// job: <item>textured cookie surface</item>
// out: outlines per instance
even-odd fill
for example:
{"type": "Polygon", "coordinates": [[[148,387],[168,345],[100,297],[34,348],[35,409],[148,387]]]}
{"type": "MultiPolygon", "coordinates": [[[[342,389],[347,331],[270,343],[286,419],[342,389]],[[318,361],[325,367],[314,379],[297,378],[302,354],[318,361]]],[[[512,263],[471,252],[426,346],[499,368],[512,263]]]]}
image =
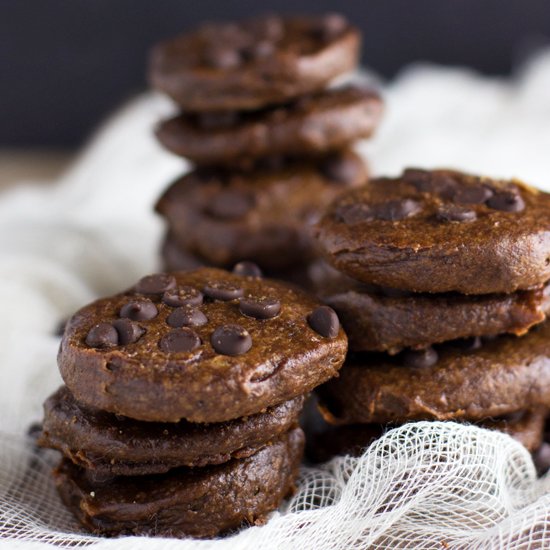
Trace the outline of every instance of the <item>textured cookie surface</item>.
{"type": "Polygon", "coordinates": [[[298,263],[305,263],[314,254],[310,234],[311,225],[317,221],[328,204],[344,191],[362,184],[367,178],[366,168],[362,160],[353,152],[342,152],[329,156],[322,161],[285,163],[281,167],[248,171],[198,169],[177,180],[161,197],[156,208],[168,221],[172,235],[188,253],[219,266],[228,267],[242,260],[253,260],[265,269],[278,269],[298,263]]]}
{"type": "Polygon", "coordinates": [[[97,301],[83,308],[69,320],[61,344],[58,360],[61,373],[67,386],[76,399],[83,405],[146,421],[175,422],[184,419],[193,422],[221,422],[256,413],[305,393],[335,375],[342,363],[347,349],[347,340],[334,312],[297,288],[274,281],[206,268],[185,273],[161,274],[145,277],[127,292],[97,301]]]}
{"type": "Polygon", "coordinates": [[[137,535],[179,537],[189,536],[205,538],[212,537],[245,524],[259,523],[292,491],[303,451],[303,433],[298,427],[250,457],[231,461],[222,465],[196,469],[180,468],[161,475],[130,477],[118,477],[103,483],[91,480],[84,470],[64,459],[54,474],[58,490],[64,502],[82,524],[92,533],[111,535],[137,535]]]}
{"type": "Polygon", "coordinates": [[[328,262],[341,271],[363,282],[418,292],[444,292],[455,291],[465,294],[507,293],[542,285],[550,278],[550,195],[526,186],[518,181],[500,181],[468,175],[448,170],[423,171],[410,169],[397,179],[381,179],[370,182],[360,189],[345,194],[338,198],[316,229],[319,246],[328,262]]]}
{"type": "Polygon", "coordinates": [[[101,475],[138,475],[162,473],[179,466],[198,467],[226,462],[233,458],[243,458],[255,453],[269,442],[298,425],[298,419],[304,400],[302,396],[273,407],[255,415],[226,422],[211,424],[142,422],[100,411],[86,409],[79,405],[67,389],[63,386],[47,400],[44,406],[45,412],[40,445],[57,449],[76,464],[101,475]]]}
{"type": "Polygon", "coordinates": [[[401,422],[413,419],[461,419],[476,420],[515,412],[520,408],[548,407],[550,403],[550,321],[538,325],[523,337],[503,336],[484,342],[480,348],[468,350],[456,344],[441,345],[426,352],[414,352],[406,351],[392,357],[384,354],[359,354],[349,357],[338,378],[330,381],[318,390],[326,418],[332,422],[348,424],[378,422],[401,422]]]}
{"type": "Polygon", "coordinates": [[[414,293],[359,283],[321,264],[315,271],[321,275],[316,277],[316,294],[336,311],[348,336],[350,349],[356,351],[386,351],[393,354],[405,348],[419,348],[456,339],[498,335],[504,333],[522,335],[533,325],[543,321],[550,310],[550,287],[512,293],[468,296],[455,293],[438,294],[414,293]]]}
{"type": "Polygon", "coordinates": [[[266,16],[238,23],[205,24],[195,31],[158,44],[152,51],[149,69],[149,78],[153,87],[167,94],[187,111],[216,111],[257,109],[267,105],[285,102],[300,95],[321,89],[336,77],[352,70],[357,64],[360,44],[359,33],[342,16],[335,15],[283,18],[276,16],[266,16]]]}
{"type": "Polygon", "coordinates": [[[221,164],[234,163],[266,156],[281,155],[287,156],[318,155],[326,151],[344,148],[354,140],[369,137],[377,126],[382,112],[382,102],[378,93],[354,86],[330,89],[303,97],[287,105],[252,112],[212,114],[185,113],[163,122],[157,130],[157,138],[169,150],[198,164],[221,164]]]}

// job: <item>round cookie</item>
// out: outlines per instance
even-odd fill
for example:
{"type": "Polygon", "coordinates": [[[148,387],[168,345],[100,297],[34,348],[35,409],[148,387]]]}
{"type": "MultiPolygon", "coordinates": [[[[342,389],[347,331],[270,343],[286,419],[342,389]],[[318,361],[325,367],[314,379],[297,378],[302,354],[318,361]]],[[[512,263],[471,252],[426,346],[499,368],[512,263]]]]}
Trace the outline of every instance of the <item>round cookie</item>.
{"type": "Polygon", "coordinates": [[[448,170],[423,171],[411,169],[395,180],[384,178],[368,182],[363,188],[341,195],[317,226],[315,232],[320,249],[329,263],[344,273],[363,282],[411,291],[440,293],[454,291],[466,294],[508,293],[541,285],[550,279],[550,195],[529,187],[518,181],[500,181],[468,175],[448,170]]]}
{"type": "Polygon", "coordinates": [[[317,221],[328,204],[344,191],[362,184],[368,177],[365,165],[358,155],[348,151],[333,154],[318,162],[291,162],[278,168],[247,171],[197,169],[176,181],[161,197],[156,206],[157,211],[166,218],[173,236],[178,242],[181,249],[214,265],[228,267],[244,259],[255,262],[267,270],[279,270],[288,266],[305,263],[314,255],[310,234],[311,225],[317,221]]]}
{"type": "Polygon", "coordinates": [[[476,338],[507,333],[522,335],[533,325],[543,321],[550,310],[550,285],[534,290],[519,291],[509,294],[496,294],[468,296],[456,293],[436,294],[414,293],[360,283],[335,271],[323,262],[319,262],[310,269],[310,277],[314,280],[317,295],[337,312],[348,337],[350,349],[354,351],[383,351],[394,354],[405,348],[421,349],[430,345],[457,339],[476,338]]]}
{"type": "Polygon", "coordinates": [[[197,469],[180,468],[161,475],[115,478],[103,483],[92,480],[84,469],[79,468],[67,460],[63,460],[54,473],[56,484],[62,500],[84,526],[93,533],[108,535],[140,535],[174,537],[190,536],[200,538],[212,537],[247,524],[251,525],[263,522],[268,513],[277,508],[282,500],[293,490],[303,450],[303,432],[296,428],[249,457],[220,465],[197,469]]]}
{"type": "Polygon", "coordinates": [[[283,103],[294,98],[323,88],[335,78],[354,69],[358,63],[360,43],[359,32],[340,15],[330,14],[321,16],[283,18],[271,15],[236,23],[211,23],[203,25],[195,31],[158,44],[151,52],[149,68],[149,81],[154,88],[168,95],[186,111],[217,111],[258,109],[271,104],[283,103]]]}
{"type": "MultiPolygon", "coordinates": [[[[339,426],[325,424],[322,430],[312,434],[307,433],[306,456],[314,462],[325,462],[336,456],[350,455],[355,456],[361,456],[367,447],[386,432],[397,424],[388,425],[378,424],[359,424],[339,426]]],[[[500,431],[506,433],[521,443],[531,452],[535,451],[542,443],[546,413],[546,409],[541,408],[529,411],[519,411],[513,414],[491,419],[480,420],[476,424],[483,428],[500,431]]]]}
{"type": "Polygon", "coordinates": [[[185,113],[161,123],[156,132],[157,137],[162,145],[173,153],[187,158],[197,164],[227,164],[276,155],[290,156],[317,155],[330,150],[342,149],[357,139],[369,137],[378,125],[382,112],[382,100],[376,92],[355,86],[347,86],[322,91],[301,98],[285,106],[279,106],[259,111],[226,113],[214,115],[209,113],[185,113]]]}
{"type": "Polygon", "coordinates": [[[438,346],[436,351],[428,347],[429,352],[404,352],[395,356],[368,354],[350,356],[338,377],[319,388],[318,392],[322,411],[328,422],[345,424],[389,422],[422,419],[446,420],[457,419],[477,420],[512,413],[520,408],[529,409],[550,406],[550,321],[535,327],[524,337],[502,336],[484,342],[481,347],[470,351],[453,343],[438,346]]]}
{"type": "Polygon", "coordinates": [[[86,409],[78,404],[66,387],[62,387],[43,404],[45,413],[39,445],[59,450],[75,464],[101,475],[138,475],[162,473],[180,466],[201,467],[211,464],[221,464],[233,458],[242,458],[252,455],[269,442],[298,425],[298,418],[304,402],[303,395],[251,416],[221,423],[207,424],[197,424],[185,422],[169,423],[142,422],[100,411],[86,409]]]}
{"type": "Polygon", "coordinates": [[[61,344],[58,361],[63,379],[76,400],[83,405],[140,420],[156,422],[176,422],[183,419],[193,422],[222,422],[252,414],[304,394],[336,374],[343,362],[347,349],[347,340],[334,312],[297,288],[283,283],[251,276],[233,274],[219,269],[205,268],[194,271],[144,277],[128,292],[99,300],[81,309],[68,322],[61,344]]]}

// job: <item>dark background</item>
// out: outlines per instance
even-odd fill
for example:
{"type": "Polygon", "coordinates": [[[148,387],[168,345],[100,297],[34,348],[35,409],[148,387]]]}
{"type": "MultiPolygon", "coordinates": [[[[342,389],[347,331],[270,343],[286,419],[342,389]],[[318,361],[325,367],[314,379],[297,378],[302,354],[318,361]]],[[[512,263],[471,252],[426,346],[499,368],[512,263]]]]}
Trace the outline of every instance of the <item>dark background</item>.
{"type": "Polygon", "coordinates": [[[467,65],[489,74],[507,74],[534,48],[550,43],[550,0],[363,0],[359,1],[281,0],[277,2],[200,0],[0,0],[0,146],[22,146],[73,147],[79,145],[99,121],[125,99],[145,88],[145,61],[148,48],[158,39],[175,34],[205,19],[227,19],[277,10],[284,13],[342,11],[364,31],[363,61],[385,77],[391,77],[405,65],[417,59],[455,65],[467,65]]]}

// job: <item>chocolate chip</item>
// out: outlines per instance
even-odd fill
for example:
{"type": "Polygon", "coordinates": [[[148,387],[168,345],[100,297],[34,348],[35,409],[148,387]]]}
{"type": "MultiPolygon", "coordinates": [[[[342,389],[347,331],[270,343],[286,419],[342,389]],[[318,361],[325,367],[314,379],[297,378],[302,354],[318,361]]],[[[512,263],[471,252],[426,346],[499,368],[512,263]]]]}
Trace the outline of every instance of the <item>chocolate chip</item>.
{"type": "Polygon", "coordinates": [[[391,200],[384,203],[380,203],[372,207],[373,212],[375,217],[380,220],[391,221],[399,221],[417,214],[421,209],[420,205],[416,200],[404,198],[404,199],[391,200]]]}
{"type": "Polygon", "coordinates": [[[243,217],[253,208],[255,201],[252,194],[244,191],[234,190],[223,190],[213,197],[205,209],[208,214],[220,219],[237,219],[243,217]]]}
{"type": "Polygon", "coordinates": [[[143,277],[135,286],[136,292],[144,294],[161,294],[170,289],[174,288],[176,285],[176,279],[170,274],[161,273],[159,274],[155,274],[143,277]]]}
{"type": "Polygon", "coordinates": [[[113,326],[114,326],[118,334],[119,344],[126,345],[131,343],[135,343],[146,331],[136,323],[126,318],[118,319],[113,322],[113,326]]]}
{"type": "Polygon", "coordinates": [[[106,348],[118,345],[119,339],[118,333],[114,326],[110,323],[102,322],[91,328],[86,337],[85,341],[88,346],[96,348],[106,348]]]}
{"type": "Polygon", "coordinates": [[[243,354],[250,350],[252,346],[252,340],[249,333],[242,327],[238,325],[224,325],[217,328],[213,333],[211,337],[211,344],[215,351],[222,355],[235,356],[243,354]]]}
{"type": "Polygon", "coordinates": [[[206,112],[198,114],[196,120],[201,129],[210,130],[223,129],[230,128],[236,125],[239,119],[238,113],[233,111],[222,111],[218,112],[206,112]]]}
{"type": "Polygon", "coordinates": [[[169,353],[189,352],[200,346],[202,342],[197,334],[192,329],[186,328],[179,328],[171,331],[160,340],[159,346],[162,351],[169,353]]]}
{"type": "Polygon", "coordinates": [[[275,317],[280,313],[281,305],[278,299],[266,297],[248,297],[240,300],[239,309],[243,315],[257,319],[269,319],[275,317]]]}
{"type": "Polygon", "coordinates": [[[183,306],[185,307],[180,307],[171,312],[166,321],[169,326],[176,328],[186,326],[201,326],[208,323],[208,319],[202,311],[191,306],[183,306]]]}
{"type": "Polygon", "coordinates": [[[241,53],[236,49],[220,45],[218,46],[212,46],[205,48],[203,55],[203,62],[209,67],[219,69],[231,69],[241,65],[241,53]]]}
{"type": "Polygon", "coordinates": [[[473,186],[466,186],[458,188],[454,194],[453,201],[460,204],[484,204],[493,194],[492,190],[486,186],[478,185],[473,186]]]}
{"type": "Polygon", "coordinates": [[[453,205],[441,205],[436,212],[436,218],[441,221],[450,222],[465,222],[474,221],[477,217],[476,212],[472,210],[465,208],[453,205]]]}
{"type": "Polygon", "coordinates": [[[122,318],[128,318],[135,321],[144,321],[154,319],[158,314],[158,310],[154,303],[148,299],[137,299],[129,302],[122,306],[119,312],[119,316],[122,318]]]}
{"type": "Polygon", "coordinates": [[[356,180],[358,172],[358,165],[354,159],[340,155],[335,154],[333,155],[329,155],[321,161],[320,167],[321,173],[330,180],[338,183],[349,184],[356,180]]]}
{"type": "Polygon", "coordinates": [[[233,272],[234,274],[247,277],[262,278],[263,274],[259,266],[253,262],[247,261],[243,261],[236,264],[233,268],[233,272]]]}
{"type": "Polygon", "coordinates": [[[404,352],[402,356],[404,365],[409,367],[420,368],[424,368],[432,366],[438,361],[438,353],[431,347],[421,350],[408,350],[404,352]]]}
{"type": "Polygon", "coordinates": [[[436,194],[445,199],[450,199],[454,196],[457,187],[457,183],[453,178],[448,175],[435,173],[419,169],[407,169],[403,174],[401,179],[414,186],[417,191],[424,193],[431,193],[436,194]]]}
{"type": "Polygon", "coordinates": [[[331,40],[341,35],[348,26],[347,20],[340,14],[333,13],[325,15],[313,29],[313,35],[325,41],[331,40]]]}
{"type": "Polygon", "coordinates": [[[219,282],[212,282],[207,284],[203,289],[204,295],[213,300],[226,301],[230,301],[242,297],[244,292],[242,288],[237,285],[227,282],[221,281],[219,282]]]}
{"type": "Polygon", "coordinates": [[[431,180],[431,172],[422,169],[412,168],[407,168],[403,173],[401,177],[402,180],[410,183],[421,190],[426,190],[424,189],[419,188],[428,184],[431,180]]]}
{"type": "Polygon", "coordinates": [[[365,204],[361,203],[342,205],[337,208],[335,212],[337,219],[347,224],[351,225],[363,222],[374,220],[374,215],[371,208],[365,204]]]}
{"type": "Polygon", "coordinates": [[[493,209],[506,212],[518,212],[524,210],[525,204],[518,190],[506,190],[497,192],[487,200],[487,206],[493,209]]]}
{"type": "Polygon", "coordinates": [[[307,322],[312,329],[319,334],[324,337],[333,339],[337,337],[339,333],[340,325],[338,317],[335,311],[331,308],[327,306],[320,306],[307,316],[307,322]]]}
{"type": "Polygon", "coordinates": [[[197,306],[203,304],[203,294],[198,290],[190,286],[183,286],[177,288],[168,290],[163,294],[162,301],[167,305],[171,307],[179,307],[187,305],[197,306]]]}

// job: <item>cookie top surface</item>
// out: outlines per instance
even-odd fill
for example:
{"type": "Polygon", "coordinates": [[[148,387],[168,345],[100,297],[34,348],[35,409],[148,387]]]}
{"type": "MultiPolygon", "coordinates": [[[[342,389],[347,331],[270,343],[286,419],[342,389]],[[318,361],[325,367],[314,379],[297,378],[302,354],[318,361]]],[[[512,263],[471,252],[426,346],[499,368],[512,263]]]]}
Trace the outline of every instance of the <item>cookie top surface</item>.
{"type": "Polygon", "coordinates": [[[523,335],[532,325],[542,322],[550,311],[550,284],[538,289],[519,291],[510,294],[464,295],[457,293],[431,294],[415,293],[361,283],[343,275],[321,261],[310,267],[310,277],[314,279],[316,294],[326,303],[335,309],[348,336],[350,349],[354,351],[384,351],[394,354],[405,348],[423,348],[433,344],[461,338],[474,338],[484,336],[494,336],[504,333],[523,335]]]}
{"type": "Polygon", "coordinates": [[[260,412],[264,409],[303,394],[336,374],[342,363],[347,349],[347,339],[333,311],[298,289],[272,280],[238,275],[211,267],[189,272],[151,275],[142,279],[127,292],[99,300],[81,309],[68,322],[60,347],[58,363],[66,385],[77,400],[84,405],[145,421],[174,422],[184,419],[193,422],[220,422],[260,412]]]}
{"type": "Polygon", "coordinates": [[[142,422],[105,412],[81,407],[66,387],[62,387],[45,402],[43,427],[39,442],[41,446],[57,449],[76,464],[96,473],[101,476],[140,475],[163,473],[180,466],[195,467],[224,463],[233,458],[243,458],[252,455],[272,440],[298,425],[298,418],[304,402],[304,395],[272,407],[261,413],[221,423],[199,424],[182,421],[177,423],[142,422]]]}
{"type": "Polygon", "coordinates": [[[358,354],[349,356],[338,378],[330,381],[318,390],[327,418],[336,423],[400,422],[422,419],[450,420],[455,419],[476,420],[515,412],[520,408],[548,407],[550,403],[550,321],[537,325],[524,337],[502,336],[483,342],[481,346],[469,346],[470,342],[452,342],[420,352],[406,351],[392,357],[385,354],[358,354]]]}
{"type": "Polygon", "coordinates": [[[180,468],[161,475],[139,476],[121,476],[102,483],[96,483],[84,469],[79,468],[67,460],[63,460],[54,473],[57,488],[64,502],[86,528],[93,533],[113,535],[141,535],[175,537],[212,537],[245,524],[263,520],[268,513],[277,508],[291,490],[298,472],[303,450],[304,440],[303,432],[297,427],[283,435],[250,457],[204,468],[180,468]]]}
{"type": "Polygon", "coordinates": [[[325,90],[302,97],[288,104],[257,111],[213,113],[183,113],[160,124],[156,134],[162,145],[176,154],[188,158],[197,164],[239,164],[270,155],[318,155],[326,151],[342,148],[357,139],[369,137],[378,125],[382,112],[382,100],[375,91],[350,85],[344,87],[325,90]]]}
{"type": "Polygon", "coordinates": [[[260,168],[250,171],[241,171],[218,169],[197,169],[180,178],[168,188],[156,205],[157,211],[167,219],[173,236],[189,254],[200,257],[214,265],[228,267],[242,260],[254,261],[266,269],[277,269],[308,261],[313,253],[310,231],[311,225],[318,221],[327,205],[340,193],[364,183],[368,176],[366,168],[361,158],[351,151],[343,151],[312,161],[283,162],[280,166],[260,168]]]}
{"type": "Polygon", "coordinates": [[[360,189],[342,195],[333,204],[315,230],[319,247],[329,263],[346,274],[364,282],[418,292],[444,292],[455,291],[467,294],[506,293],[541,285],[550,279],[550,196],[515,180],[504,181],[468,175],[450,170],[428,170],[409,169],[396,179],[383,178],[370,181],[360,189]]]}
{"type": "Polygon", "coordinates": [[[149,79],[153,87],[169,95],[187,111],[249,110],[287,101],[302,94],[319,90],[336,77],[353,69],[358,61],[360,42],[359,32],[340,15],[329,14],[322,16],[294,17],[264,16],[236,23],[208,23],[191,32],[158,44],[151,52],[149,68],[149,79]]]}

